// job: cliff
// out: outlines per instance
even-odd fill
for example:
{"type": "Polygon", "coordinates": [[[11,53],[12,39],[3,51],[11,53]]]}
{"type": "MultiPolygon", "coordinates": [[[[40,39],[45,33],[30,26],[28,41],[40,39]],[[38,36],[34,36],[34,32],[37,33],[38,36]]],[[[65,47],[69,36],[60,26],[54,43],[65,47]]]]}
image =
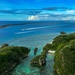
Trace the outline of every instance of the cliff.
{"type": "Polygon", "coordinates": [[[56,52],[55,53],[54,62],[55,60],[54,67],[54,71],[57,72],[58,75],[75,75],[75,33],[71,34],[67,34],[63,35],[65,34],[60,34],[60,35],[54,38],[52,44],[47,44],[44,48],[44,50],[55,50],[56,52]]]}

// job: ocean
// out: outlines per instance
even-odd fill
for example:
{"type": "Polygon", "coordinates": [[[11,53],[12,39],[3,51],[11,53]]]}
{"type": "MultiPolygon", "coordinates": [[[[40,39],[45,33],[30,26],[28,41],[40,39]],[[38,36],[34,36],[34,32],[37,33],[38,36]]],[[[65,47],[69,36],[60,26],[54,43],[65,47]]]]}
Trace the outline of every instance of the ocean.
{"type": "Polygon", "coordinates": [[[0,29],[0,45],[2,45],[4,43],[8,43],[9,45],[18,46],[25,46],[31,48],[31,52],[29,53],[28,57],[23,60],[20,64],[16,66],[12,73],[12,75],[54,75],[53,70],[54,59],[54,55],[52,54],[48,54],[47,57],[47,63],[45,67],[44,67],[40,70],[39,68],[30,66],[30,61],[34,56],[33,51],[35,47],[38,47],[39,51],[38,49],[37,55],[39,55],[41,52],[43,47],[48,43],[52,42],[53,38],[57,37],[56,36],[60,34],[60,32],[72,33],[75,32],[75,21],[0,21],[0,26],[6,26],[7,27],[1,28],[0,29]],[[5,25],[10,25],[8,26],[5,25]]]}
{"type": "Polygon", "coordinates": [[[16,38],[20,39],[18,38],[24,37],[22,38],[27,37],[28,38],[29,37],[30,39],[30,36],[34,36],[32,37],[37,36],[42,34],[42,36],[46,34],[53,34],[51,35],[62,32],[63,31],[67,33],[70,32],[74,32],[75,30],[75,21],[29,21],[31,22],[27,21],[0,21],[0,26],[7,25],[9,24],[13,26],[10,26],[3,28],[0,29],[0,37],[1,41],[0,39],[0,44],[4,43],[8,43],[8,41],[13,40],[17,39],[16,38]],[[13,24],[18,24],[16,25],[15,25],[13,24]],[[21,25],[17,25],[19,24],[21,25]]]}

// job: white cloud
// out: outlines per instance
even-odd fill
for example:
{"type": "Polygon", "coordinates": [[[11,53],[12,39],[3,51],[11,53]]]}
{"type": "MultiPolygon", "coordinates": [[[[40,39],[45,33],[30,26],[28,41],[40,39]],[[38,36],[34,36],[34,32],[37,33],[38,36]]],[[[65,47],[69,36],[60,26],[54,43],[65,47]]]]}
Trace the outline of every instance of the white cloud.
{"type": "Polygon", "coordinates": [[[67,10],[63,11],[55,11],[47,13],[43,11],[44,12],[42,12],[37,15],[35,15],[29,16],[27,20],[75,20],[75,10],[67,10]]]}
{"type": "Polygon", "coordinates": [[[39,17],[37,16],[29,16],[27,20],[39,20],[39,17]]]}
{"type": "Polygon", "coordinates": [[[69,17],[62,18],[62,20],[75,20],[75,17],[71,16],[67,16],[69,17]]]}
{"type": "Polygon", "coordinates": [[[74,15],[75,14],[75,10],[67,10],[63,11],[53,11],[49,13],[57,15],[61,15],[64,14],[62,15],[66,14],[68,15],[69,14],[74,15]]]}
{"type": "Polygon", "coordinates": [[[67,10],[66,13],[69,14],[75,14],[75,10],[67,10]]]}

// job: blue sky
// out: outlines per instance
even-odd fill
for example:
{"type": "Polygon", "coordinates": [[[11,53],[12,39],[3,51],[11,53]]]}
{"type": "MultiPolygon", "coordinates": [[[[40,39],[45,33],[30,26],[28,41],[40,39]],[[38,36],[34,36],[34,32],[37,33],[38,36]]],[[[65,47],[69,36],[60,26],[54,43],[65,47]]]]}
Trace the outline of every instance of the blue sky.
{"type": "Polygon", "coordinates": [[[75,20],[75,0],[0,0],[0,20],[75,20]]]}

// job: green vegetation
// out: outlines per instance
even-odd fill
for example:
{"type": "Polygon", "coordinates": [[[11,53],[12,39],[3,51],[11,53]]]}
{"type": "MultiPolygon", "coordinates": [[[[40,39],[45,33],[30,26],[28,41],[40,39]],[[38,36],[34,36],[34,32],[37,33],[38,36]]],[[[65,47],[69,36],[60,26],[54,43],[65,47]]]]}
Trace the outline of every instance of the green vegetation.
{"type": "Polygon", "coordinates": [[[46,53],[50,50],[54,50],[54,48],[52,44],[47,43],[43,48],[43,51],[47,52],[46,53]]]}
{"type": "Polygon", "coordinates": [[[14,66],[18,64],[18,63],[22,61],[23,58],[27,56],[30,51],[27,47],[22,47],[14,46],[10,46],[7,44],[5,44],[1,46],[0,51],[0,75],[6,75],[6,73],[12,69],[13,69],[14,66]]]}
{"type": "Polygon", "coordinates": [[[30,62],[31,66],[37,67],[41,66],[45,66],[46,64],[46,58],[48,51],[48,50],[52,49],[50,50],[54,50],[54,46],[53,48],[52,44],[48,44],[50,43],[46,44],[43,48],[43,50],[40,55],[37,56],[33,58],[30,62]]]}
{"type": "Polygon", "coordinates": [[[33,58],[30,62],[31,66],[38,67],[40,67],[46,65],[46,51],[43,51],[41,54],[33,58]]]}
{"type": "Polygon", "coordinates": [[[49,49],[53,50],[56,50],[54,61],[55,61],[54,68],[54,72],[55,70],[58,74],[59,75],[75,75],[75,33],[71,34],[60,35],[53,39],[53,40],[52,44],[47,44],[44,48],[44,50],[51,50],[49,49]]]}
{"type": "Polygon", "coordinates": [[[75,33],[67,35],[61,35],[57,37],[54,39],[54,43],[57,47],[56,48],[55,61],[54,67],[56,72],[60,75],[75,75],[75,67],[74,69],[75,65],[75,33]],[[59,43],[56,42],[57,40],[58,42],[59,43]],[[59,40],[58,41],[58,39],[59,39],[59,40]]]}
{"type": "Polygon", "coordinates": [[[60,34],[67,34],[64,32],[60,32],[60,34]]]}
{"type": "Polygon", "coordinates": [[[6,44],[4,44],[0,47],[3,48],[9,46],[9,45],[5,43],[6,44]]]}

